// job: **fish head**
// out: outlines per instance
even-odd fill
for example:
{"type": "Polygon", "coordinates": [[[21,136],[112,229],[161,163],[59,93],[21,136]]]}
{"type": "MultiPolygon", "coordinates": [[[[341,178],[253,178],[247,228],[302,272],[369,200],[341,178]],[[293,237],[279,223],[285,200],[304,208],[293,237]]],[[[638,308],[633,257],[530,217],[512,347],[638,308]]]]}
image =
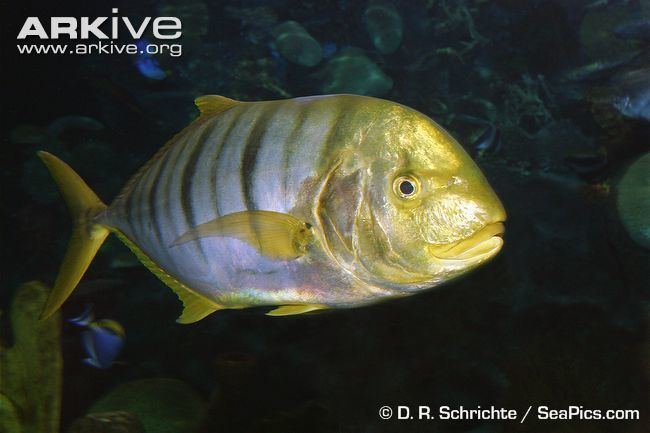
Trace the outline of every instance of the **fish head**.
{"type": "Polygon", "coordinates": [[[409,108],[391,103],[380,106],[371,124],[359,139],[361,155],[355,158],[364,162],[363,179],[353,225],[352,243],[356,266],[375,284],[391,288],[403,293],[426,289],[465,273],[495,256],[502,247],[506,213],[502,204],[478,167],[456,140],[430,118],[409,108]]]}

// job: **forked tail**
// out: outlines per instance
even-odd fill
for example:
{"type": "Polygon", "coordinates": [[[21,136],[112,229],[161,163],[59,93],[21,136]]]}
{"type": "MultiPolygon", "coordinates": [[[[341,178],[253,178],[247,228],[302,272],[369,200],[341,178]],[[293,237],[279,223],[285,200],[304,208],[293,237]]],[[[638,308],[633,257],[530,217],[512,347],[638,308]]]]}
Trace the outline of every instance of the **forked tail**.
{"type": "Polygon", "coordinates": [[[50,293],[46,304],[41,314],[41,319],[47,318],[55,312],[70,295],[75,288],[92,261],[98,250],[110,232],[108,228],[94,222],[94,218],[107,207],[70,166],[53,155],[44,151],[39,151],[37,154],[47,167],[58,186],[63,198],[66,203],[73,221],[72,235],[68,247],[53,288],[50,293]]]}

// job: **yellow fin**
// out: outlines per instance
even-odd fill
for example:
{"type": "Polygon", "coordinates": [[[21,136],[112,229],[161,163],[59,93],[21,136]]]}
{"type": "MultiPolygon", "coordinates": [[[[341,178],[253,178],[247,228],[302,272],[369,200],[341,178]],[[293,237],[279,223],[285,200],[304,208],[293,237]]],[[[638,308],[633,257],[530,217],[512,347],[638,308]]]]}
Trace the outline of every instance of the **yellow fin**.
{"type": "Polygon", "coordinates": [[[76,287],[94,257],[108,235],[109,231],[106,227],[94,222],[94,218],[104,210],[106,206],[71,167],[53,155],[47,152],[40,151],[36,153],[46,166],[57,184],[67,206],[73,221],[72,235],[58,275],[41,315],[42,319],[48,318],[62,305],[76,287]]]}
{"type": "Polygon", "coordinates": [[[113,320],[109,319],[104,319],[95,321],[90,324],[90,327],[96,327],[103,328],[111,330],[115,334],[121,337],[125,337],[125,331],[121,324],[113,320]]]}
{"type": "Polygon", "coordinates": [[[224,97],[213,95],[207,95],[195,99],[195,103],[201,112],[201,116],[184,128],[170,139],[128,180],[115,199],[115,201],[121,200],[130,193],[144,175],[174,146],[178,143],[182,142],[184,138],[193,133],[201,122],[210,114],[225,111],[238,102],[224,97]]]}
{"type": "Polygon", "coordinates": [[[281,316],[296,315],[327,308],[327,307],[323,305],[313,304],[304,304],[300,305],[288,305],[279,307],[266,313],[266,315],[271,316],[281,316]]]}
{"type": "Polygon", "coordinates": [[[170,287],[182,302],[184,306],[183,312],[176,321],[179,323],[186,324],[193,323],[203,318],[212,313],[224,308],[223,306],[209,300],[201,295],[196,293],[191,289],[164,270],[159,266],[131,240],[119,230],[113,228],[113,231],[124,244],[130,249],[149,271],[150,271],[165,284],[170,287]]]}
{"type": "Polygon", "coordinates": [[[215,95],[205,95],[195,99],[195,104],[199,109],[202,116],[217,114],[225,111],[229,109],[240,102],[226,97],[215,95]]]}
{"type": "Polygon", "coordinates": [[[193,323],[198,321],[213,313],[221,308],[220,306],[193,292],[182,288],[175,288],[175,292],[184,305],[184,308],[182,313],[177,320],[178,323],[185,324],[193,323]]]}
{"type": "Polygon", "coordinates": [[[256,210],[232,213],[200,225],[188,231],[173,242],[170,246],[174,246],[204,237],[213,237],[222,236],[236,238],[245,242],[257,249],[261,254],[273,259],[290,260],[302,256],[313,237],[310,224],[302,221],[290,215],[277,212],[256,210]]]}

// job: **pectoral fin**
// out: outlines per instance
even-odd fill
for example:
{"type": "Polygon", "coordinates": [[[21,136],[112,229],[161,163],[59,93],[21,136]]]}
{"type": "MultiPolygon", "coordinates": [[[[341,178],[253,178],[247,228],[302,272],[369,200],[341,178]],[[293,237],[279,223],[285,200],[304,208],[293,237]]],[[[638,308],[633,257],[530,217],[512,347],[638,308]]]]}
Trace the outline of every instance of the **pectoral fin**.
{"type": "Polygon", "coordinates": [[[204,237],[232,237],[243,241],[254,247],[263,255],[272,259],[291,260],[303,255],[313,236],[310,224],[302,221],[290,215],[277,212],[256,210],[232,213],[202,224],[188,231],[173,242],[171,247],[204,237]]]}
{"type": "Polygon", "coordinates": [[[279,307],[266,313],[269,316],[281,316],[296,315],[327,308],[326,306],[317,304],[304,304],[300,305],[288,305],[279,307]]]}

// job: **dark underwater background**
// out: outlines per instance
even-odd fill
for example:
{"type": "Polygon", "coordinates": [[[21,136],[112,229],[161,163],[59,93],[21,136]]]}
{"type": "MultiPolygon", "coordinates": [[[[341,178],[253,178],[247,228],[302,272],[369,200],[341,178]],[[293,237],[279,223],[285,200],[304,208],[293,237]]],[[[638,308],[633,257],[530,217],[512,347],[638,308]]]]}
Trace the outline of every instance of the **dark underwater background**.
{"type": "MultiPolygon", "coordinates": [[[[189,326],[175,323],[182,303],[112,236],[103,247],[74,294],[62,308],[61,353],[63,359],[60,431],[93,432],[348,432],[645,432],[649,430],[650,332],[650,253],[647,234],[650,223],[616,201],[627,168],[650,150],[649,108],[635,115],[621,108],[620,101],[649,91],[650,1],[583,0],[416,0],[377,3],[387,15],[373,15],[366,0],[244,1],[181,0],[92,2],[27,0],[2,4],[2,202],[0,299],[3,352],[18,342],[9,314],[13,293],[28,280],[53,284],[72,226],[61,198],[35,152],[45,148],[68,162],[106,202],[110,202],[133,173],[198,113],[192,99],[203,94],[218,94],[241,100],[266,100],[326,93],[362,93],[397,101],[425,113],[449,130],[473,155],[508,210],[504,249],[493,261],[461,279],[416,296],[363,308],[284,318],[267,318],[265,309],[225,310],[189,326]],[[128,17],[171,15],[183,19],[182,57],[153,56],[153,73],[130,55],[18,55],[15,38],[27,16],[108,16],[112,6],[128,17]],[[589,409],[638,409],[642,418],[631,421],[535,421],[453,421],[381,420],[378,410],[385,405],[432,406],[503,407],[525,412],[529,405],[565,409],[574,404],[589,409]],[[87,365],[79,328],[65,322],[91,304],[97,317],[118,321],[126,331],[124,348],[112,367],[100,370],[87,365]],[[306,47],[283,48],[277,27],[290,19],[298,24],[288,30],[310,35],[306,47]],[[387,32],[389,42],[376,44],[372,32],[387,32]],[[88,412],[108,413],[102,422],[88,412]],[[484,139],[489,131],[498,131],[498,139],[484,139]]],[[[626,182],[626,194],[648,209],[647,172],[644,181],[626,182]]],[[[35,384],[26,393],[53,403],[60,398],[35,384]]],[[[53,377],[46,362],[25,373],[53,377]]],[[[24,410],[19,417],[29,426],[31,413],[24,410]]],[[[54,351],[44,344],[33,353],[54,351]]]]}

